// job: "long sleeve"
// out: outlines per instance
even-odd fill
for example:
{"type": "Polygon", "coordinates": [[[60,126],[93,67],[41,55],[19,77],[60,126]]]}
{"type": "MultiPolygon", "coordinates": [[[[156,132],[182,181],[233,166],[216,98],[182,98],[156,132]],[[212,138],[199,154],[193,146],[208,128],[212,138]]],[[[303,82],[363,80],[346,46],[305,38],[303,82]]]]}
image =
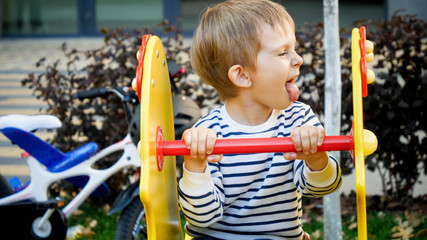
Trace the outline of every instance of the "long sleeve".
{"type": "Polygon", "coordinates": [[[187,170],[184,163],[183,177],[179,183],[179,200],[181,208],[188,222],[189,222],[195,226],[204,227],[208,226],[220,220],[221,220],[223,214],[224,198],[224,194],[220,191],[221,187],[221,183],[218,177],[219,172],[216,172],[217,178],[212,178],[208,165],[204,173],[194,173],[187,170]],[[216,184],[213,182],[216,181],[216,184]]]}
{"type": "MultiPolygon", "coordinates": [[[[341,176],[341,170],[339,164],[336,159],[332,157],[332,155],[328,154],[328,164],[323,170],[319,171],[311,171],[304,161],[300,160],[296,160],[294,163],[294,181],[296,186],[303,196],[308,197],[321,197],[333,192],[337,190],[340,186],[342,181],[341,176]]],[[[313,112],[311,108],[306,105],[304,110],[299,112],[303,113],[302,118],[301,125],[307,125],[319,127],[323,127],[318,119],[313,112]]]]}
{"type": "Polygon", "coordinates": [[[295,184],[304,197],[321,197],[331,193],[337,190],[340,186],[342,182],[341,175],[341,171],[337,161],[332,156],[328,154],[328,164],[323,170],[319,171],[311,171],[304,161],[299,160],[295,161],[294,170],[294,178],[295,184]]]}

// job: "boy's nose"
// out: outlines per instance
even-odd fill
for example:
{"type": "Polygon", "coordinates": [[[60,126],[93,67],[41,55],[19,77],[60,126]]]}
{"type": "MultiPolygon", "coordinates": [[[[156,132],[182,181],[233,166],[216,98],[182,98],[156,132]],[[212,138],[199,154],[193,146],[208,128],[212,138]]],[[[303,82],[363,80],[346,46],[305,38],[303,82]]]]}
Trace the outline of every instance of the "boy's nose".
{"type": "Polygon", "coordinates": [[[299,67],[303,64],[303,60],[299,54],[295,53],[295,56],[292,61],[292,66],[295,67],[299,67]]]}

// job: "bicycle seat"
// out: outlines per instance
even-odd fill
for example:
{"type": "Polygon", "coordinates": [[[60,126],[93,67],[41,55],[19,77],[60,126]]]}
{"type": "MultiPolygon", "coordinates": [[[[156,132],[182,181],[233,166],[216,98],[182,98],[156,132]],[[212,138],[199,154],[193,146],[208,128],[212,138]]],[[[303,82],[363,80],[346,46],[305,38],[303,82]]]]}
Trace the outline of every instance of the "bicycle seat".
{"type": "Polygon", "coordinates": [[[0,131],[14,143],[27,152],[41,163],[46,166],[49,171],[54,172],[60,172],[68,169],[78,164],[92,156],[96,152],[98,148],[96,143],[91,142],[71,152],[65,153],[62,152],[53,146],[31,133],[21,129],[13,127],[5,127],[7,128],[0,129],[0,131]]]}
{"type": "Polygon", "coordinates": [[[38,129],[54,129],[58,128],[62,126],[62,124],[59,119],[55,116],[51,115],[33,115],[13,114],[9,114],[11,115],[0,116],[0,129],[8,127],[12,127],[21,129],[30,132],[34,131],[38,129]]]}
{"type": "MultiPolygon", "coordinates": [[[[21,148],[27,152],[45,166],[51,172],[61,172],[71,168],[88,159],[97,151],[98,147],[96,143],[90,142],[83,146],[71,152],[64,153],[41,139],[35,135],[22,129],[11,127],[5,127],[0,130],[4,135],[21,148]]],[[[67,178],[66,180],[81,188],[85,186],[88,180],[88,176],[77,176],[75,177],[67,178]]],[[[103,182],[91,195],[96,197],[98,196],[102,196],[109,192],[108,186],[103,182]]]]}
{"type": "Polygon", "coordinates": [[[68,169],[80,163],[85,160],[89,159],[97,150],[98,149],[98,145],[94,142],[90,142],[85,145],[71,152],[69,152],[65,153],[65,156],[61,161],[51,165],[48,169],[52,172],[60,172],[68,169]]]}

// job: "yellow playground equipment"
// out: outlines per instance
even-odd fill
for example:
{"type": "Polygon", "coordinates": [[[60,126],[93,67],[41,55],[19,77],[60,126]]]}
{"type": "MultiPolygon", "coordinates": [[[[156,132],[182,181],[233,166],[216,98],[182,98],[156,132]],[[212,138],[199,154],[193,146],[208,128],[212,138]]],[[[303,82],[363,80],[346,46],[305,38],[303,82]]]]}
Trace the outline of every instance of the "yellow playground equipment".
{"type": "MultiPolygon", "coordinates": [[[[147,235],[149,240],[160,240],[183,239],[184,235],[182,231],[178,202],[175,155],[185,155],[189,153],[182,141],[174,141],[173,116],[170,83],[165,53],[160,39],[156,36],[145,35],[137,55],[139,63],[137,68],[136,77],[132,85],[137,92],[141,102],[141,138],[138,148],[142,161],[142,170],[140,184],[140,196],[146,212],[147,235]]],[[[374,152],[377,147],[377,138],[372,132],[363,129],[363,111],[362,98],[367,95],[367,84],[374,81],[374,73],[366,68],[366,63],[373,59],[373,43],[366,40],[365,26],[352,31],[352,54],[353,119],[353,127],[349,136],[327,136],[319,151],[351,151],[355,163],[356,175],[357,208],[358,230],[358,239],[367,240],[365,181],[365,168],[364,157],[374,152]]],[[[213,153],[238,153],[261,152],[276,152],[295,151],[291,140],[287,138],[272,138],[270,139],[234,139],[230,141],[226,139],[218,139],[213,153]]],[[[189,235],[184,239],[192,239],[189,235]]]]}

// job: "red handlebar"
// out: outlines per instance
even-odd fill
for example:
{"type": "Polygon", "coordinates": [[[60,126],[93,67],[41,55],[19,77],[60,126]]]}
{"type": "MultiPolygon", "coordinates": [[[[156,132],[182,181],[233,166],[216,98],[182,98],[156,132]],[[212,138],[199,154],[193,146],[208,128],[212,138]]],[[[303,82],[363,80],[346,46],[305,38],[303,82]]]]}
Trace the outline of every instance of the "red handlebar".
{"type": "MultiPolygon", "coordinates": [[[[250,153],[273,152],[297,152],[290,137],[278,137],[276,138],[259,138],[237,139],[217,139],[214,147],[213,154],[239,154],[250,153]]],[[[318,147],[318,151],[345,151],[353,149],[353,141],[351,136],[326,136],[322,146],[318,147]]],[[[181,155],[190,155],[190,150],[186,148],[185,144],[183,140],[179,140],[177,141],[163,141],[162,147],[158,146],[158,151],[162,151],[164,156],[181,155]]]]}
{"type": "MultiPolygon", "coordinates": [[[[277,137],[275,138],[257,138],[235,139],[218,139],[216,140],[212,154],[245,154],[252,153],[275,152],[297,152],[290,137],[277,137]]],[[[190,150],[186,148],[185,144],[183,140],[171,141],[164,141],[162,131],[160,126],[158,125],[156,139],[156,148],[157,162],[159,171],[163,169],[164,156],[190,155],[190,150]]],[[[354,151],[354,140],[353,131],[350,131],[350,135],[344,136],[326,136],[322,145],[318,147],[317,151],[354,151]]]]}

